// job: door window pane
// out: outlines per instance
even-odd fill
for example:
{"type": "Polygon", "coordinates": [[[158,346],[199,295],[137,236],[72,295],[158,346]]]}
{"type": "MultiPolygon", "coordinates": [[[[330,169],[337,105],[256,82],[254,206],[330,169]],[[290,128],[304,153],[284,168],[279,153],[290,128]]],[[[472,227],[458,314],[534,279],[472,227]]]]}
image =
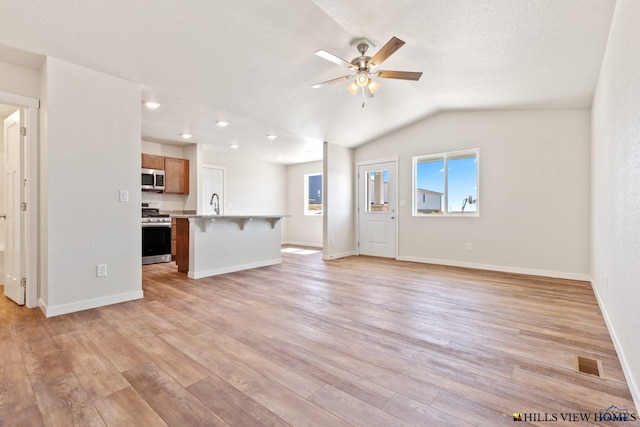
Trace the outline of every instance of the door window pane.
{"type": "Polygon", "coordinates": [[[382,170],[373,170],[365,172],[367,177],[365,190],[366,196],[366,212],[388,212],[388,169],[384,169],[382,170]]]}

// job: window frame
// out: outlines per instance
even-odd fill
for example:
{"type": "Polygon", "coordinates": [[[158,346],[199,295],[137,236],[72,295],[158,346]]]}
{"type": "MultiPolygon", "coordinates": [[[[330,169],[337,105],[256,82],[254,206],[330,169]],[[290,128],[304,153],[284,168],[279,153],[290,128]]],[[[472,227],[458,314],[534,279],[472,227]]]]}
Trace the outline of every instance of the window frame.
{"type": "Polygon", "coordinates": [[[413,189],[412,200],[412,216],[417,217],[480,217],[480,151],[478,147],[473,149],[459,150],[455,151],[413,156],[413,163],[412,185],[413,189]],[[476,192],[475,211],[464,212],[454,211],[449,213],[449,191],[448,187],[449,175],[449,160],[460,159],[474,157],[476,166],[475,171],[476,192]],[[418,164],[426,160],[430,160],[435,161],[439,160],[443,161],[444,175],[444,188],[443,190],[444,208],[441,214],[421,214],[417,212],[418,207],[417,192],[418,194],[417,172],[418,164]]]}
{"type": "Polygon", "coordinates": [[[303,206],[303,212],[305,216],[324,216],[324,194],[323,173],[310,173],[308,174],[304,174],[304,190],[303,195],[304,199],[303,206]],[[322,207],[319,211],[309,210],[309,178],[315,176],[320,176],[320,189],[321,193],[322,207]]]}

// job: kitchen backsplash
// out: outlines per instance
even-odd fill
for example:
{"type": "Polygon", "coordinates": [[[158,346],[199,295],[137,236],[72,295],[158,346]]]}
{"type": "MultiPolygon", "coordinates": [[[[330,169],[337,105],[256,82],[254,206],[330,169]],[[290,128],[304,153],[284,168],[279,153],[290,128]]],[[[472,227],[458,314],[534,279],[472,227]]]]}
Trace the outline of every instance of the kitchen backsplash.
{"type": "Polygon", "coordinates": [[[165,194],[148,192],[142,192],[142,196],[141,199],[142,203],[149,203],[149,207],[157,208],[161,211],[185,211],[186,197],[182,195],[165,194]]]}

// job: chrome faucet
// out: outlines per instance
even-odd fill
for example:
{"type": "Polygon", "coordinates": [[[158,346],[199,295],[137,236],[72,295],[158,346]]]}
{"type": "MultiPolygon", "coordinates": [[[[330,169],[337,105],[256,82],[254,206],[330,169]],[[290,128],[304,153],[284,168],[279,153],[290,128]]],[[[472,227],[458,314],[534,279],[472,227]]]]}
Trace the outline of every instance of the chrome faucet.
{"type": "Polygon", "coordinates": [[[217,193],[213,193],[211,197],[210,204],[214,206],[214,211],[216,215],[220,215],[219,198],[218,194],[217,193]],[[216,199],[214,205],[214,198],[216,199]]]}

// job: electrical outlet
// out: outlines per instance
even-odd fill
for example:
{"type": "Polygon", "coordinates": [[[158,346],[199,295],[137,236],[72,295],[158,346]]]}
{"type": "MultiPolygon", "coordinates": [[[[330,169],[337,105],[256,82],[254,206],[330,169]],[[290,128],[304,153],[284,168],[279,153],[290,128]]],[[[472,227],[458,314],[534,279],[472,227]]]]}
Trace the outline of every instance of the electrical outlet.
{"type": "Polygon", "coordinates": [[[107,276],[107,265],[105,264],[101,264],[96,266],[96,276],[99,277],[103,277],[107,276]]]}
{"type": "Polygon", "coordinates": [[[466,250],[468,251],[472,251],[473,249],[472,243],[467,243],[466,246],[466,250]]]}
{"type": "Polygon", "coordinates": [[[331,244],[335,244],[335,238],[332,237],[331,240],[331,244]]]}

